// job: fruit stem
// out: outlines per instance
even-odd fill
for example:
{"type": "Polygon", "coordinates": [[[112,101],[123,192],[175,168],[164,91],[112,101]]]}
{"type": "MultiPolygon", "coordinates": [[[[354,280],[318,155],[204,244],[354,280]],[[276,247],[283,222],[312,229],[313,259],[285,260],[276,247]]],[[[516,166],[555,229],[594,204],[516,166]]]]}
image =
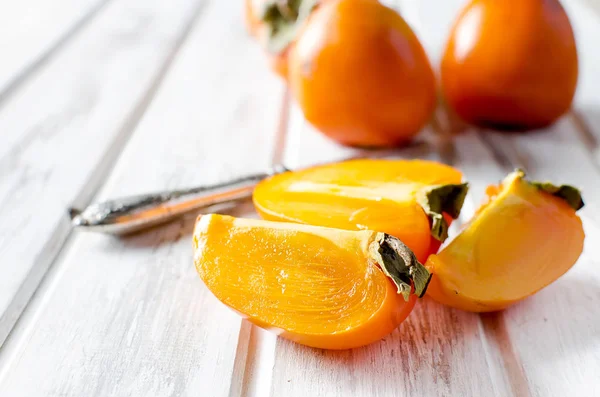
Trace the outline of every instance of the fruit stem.
{"type": "Polygon", "coordinates": [[[265,40],[267,49],[271,52],[276,54],[285,51],[288,47],[295,39],[299,29],[302,24],[318,4],[318,0],[270,0],[265,3],[261,17],[267,27],[265,40]]]}
{"type": "Polygon", "coordinates": [[[444,242],[448,236],[448,223],[442,214],[447,214],[455,220],[459,216],[469,188],[467,183],[461,184],[453,184],[439,185],[422,189],[417,195],[417,201],[430,219],[431,227],[431,235],[440,242],[444,242]]]}
{"type": "MultiPolygon", "coordinates": [[[[580,190],[570,185],[556,185],[547,181],[525,181],[536,188],[561,199],[567,203],[572,208],[577,211],[584,207],[585,204],[582,198],[580,190]]],[[[514,171],[519,179],[525,180],[526,173],[520,169],[514,171]]]]}
{"type": "Polygon", "coordinates": [[[377,233],[373,241],[369,247],[369,252],[373,260],[378,264],[381,269],[393,282],[396,285],[398,293],[403,295],[405,301],[408,301],[412,292],[420,298],[425,294],[428,285],[431,278],[431,274],[416,258],[413,252],[403,243],[398,239],[386,233],[377,233]]]}

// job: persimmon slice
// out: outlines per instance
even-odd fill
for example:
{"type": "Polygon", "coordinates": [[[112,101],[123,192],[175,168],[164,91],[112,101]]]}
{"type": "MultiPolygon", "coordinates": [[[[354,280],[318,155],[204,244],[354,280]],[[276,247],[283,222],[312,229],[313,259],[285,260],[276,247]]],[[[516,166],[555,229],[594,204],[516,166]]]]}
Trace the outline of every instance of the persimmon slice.
{"type": "Polygon", "coordinates": [[[454,168],[433,161],[415,160],[360,159],[324,165],[277,175],[260,183],[254,191],[253,200],[256,208],[263,219],[309,224],[353,230],[375,230],[387,233],[400,239],[413,251],[419,260],[424,262],[429,254],[436,252],[440,242],[446,238],[449,223],[459,215],[467,190],[467,185],[461,183],[462,174],[454,168]]]}
{"type": "Polygon", "coordinates": [[[504,180],[501,185],[489,187],[487,191],[489,197],[462,232],[436,255],[431,256],[426,265],[434,274],[428,293],[435,300],[450,306],[468,311],[483,312],[500,310],[533,294],[556,280],[575,264],[583,249],[584,233],[581,220],[576,213],[583,205],[580,192],[571,186],[526,181],[523,171],[515,171],[504,180]]]}
{"type": "Polygon", "coordinates": [[[351,231],[288,223],[236,218],[218,215],[205,215],[198,220],[194,233],[195,266],[200,276],[208,288],[219,300],[257,325],[302,344],[326,349],[343,349],[361,346],[376,341],[394,330],[410,314],[418,295],[422,296],[427,286],[430,276],[411,251],[397,239],[385,234],[371,231],[351,231]]]}

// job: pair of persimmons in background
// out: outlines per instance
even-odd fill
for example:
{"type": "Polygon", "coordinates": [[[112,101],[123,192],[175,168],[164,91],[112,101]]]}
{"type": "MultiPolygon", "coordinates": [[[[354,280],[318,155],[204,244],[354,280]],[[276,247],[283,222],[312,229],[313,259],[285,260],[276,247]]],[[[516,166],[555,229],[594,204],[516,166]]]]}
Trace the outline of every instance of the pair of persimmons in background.
{"type": "MultiPolygon", "coordinates": [[[[426,54],[416,35],[398,13],[375,0],[245,0],[245,20],[250,33],[257,38],[270,58],[273,69],[287,81],[307,120],[327,136],[345,145],[369,147],[398,146],[410,141],[430,119],[436,105],[436,78],[426,54]]],[[[540,128],[551,124],[569,109],[576,89],[578,74],[576,43],[568,17],[558,0],[521,0],[517,1],[473,0],[459,14],[449,35],[440,67],[440,90],[446,105],[466,122],[483,127],[524,130],[540,128]]]]}

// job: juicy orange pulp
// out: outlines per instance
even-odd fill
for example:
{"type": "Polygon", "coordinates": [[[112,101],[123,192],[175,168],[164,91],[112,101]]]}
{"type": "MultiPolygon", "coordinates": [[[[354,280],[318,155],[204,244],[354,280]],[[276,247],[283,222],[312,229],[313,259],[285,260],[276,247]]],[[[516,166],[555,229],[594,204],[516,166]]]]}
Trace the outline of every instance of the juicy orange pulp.
{"type": "Polygon", "coordinates": [[[257,325],[276,332],[281,336],[309,346],[331,349],[345,349],[369,344],[392,332],[410,313],[417,298],[412,294],[408,302],[397,292],[393,284],[368,255],[367,250],[376,233],[369,231],[355,232],[287,223],[235,218],[217,215],[201,216],[197,223],[194,234],[195,263],[197,270],[205,284],[218,299],[257,325]]]}
{"type": "Polygon", "coordinates": [[[400,239],[414,252],[420,262],[425,262],[430,253],[438,251],[439,243],[431,237],[430,220],[415,199],[420,189],[435,185],[460,183],[463,175],[454,168],[435,162],[420,160],[351,160],[277,175],[259,184],[254,192],[253,198],[256,210],[264,219],[317,225],[352,230],[374,230],[387,233],[400,239]]]}
{"type": "Polygon", "coordinates": [[[500,187],[495,186],[488,188],[489,200],[478,211],[474,218],[459,235],[436,255],[431,256],[426,265],[434,274],[427,292],[435,300],[450,306],[469,311],[480,312],[500,310],[538,291],[558,278],[574,265],[583,250],[584,233],[581,220],[566,202],[531,185],[516,173],[508,177],[500,187]]]}

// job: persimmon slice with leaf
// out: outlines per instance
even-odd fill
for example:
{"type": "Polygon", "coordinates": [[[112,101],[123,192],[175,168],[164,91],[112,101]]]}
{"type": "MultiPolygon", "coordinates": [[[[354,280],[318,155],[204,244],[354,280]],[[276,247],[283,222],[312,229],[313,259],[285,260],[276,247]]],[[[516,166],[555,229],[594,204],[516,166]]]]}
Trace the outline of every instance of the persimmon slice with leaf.
{"type": "Polygon", "coordinates": [[[556,280],[573,266],[583,250],[584,234],[581,220],[575,212],[584,206],[579,189],[566,185],[557,186],[547,182],[529,182],[522,171],[514,171],[498,186],[489,186],[488,191],[488,200],[477,212],[474,217],[459,235],[437,254],[430,257],[426,265],[434,273],[428,293],[435,300],[446,305],[473,312],[486,312],[500,310],[533,294],[556,280]]]}
{"type": "Polygon", "coordinates": [[[238,218],[213,214],[202,216],[197,222],[194,233],[194,260],[197,271],[209,290],[222,302],[257,325],[298,343],[318,348],[343,349],[358,347],[377,341],[393,331],[412,311],[417,297],[424,294],[431,275],[416,259],[413,253],[399,240],[384,233],[369,231],[351,231],[290,223],[238,218]]]}
{"type": "Polygon", "coordinates": [[[375,230],[387,233],[400,239],[413,251],[419,260],[424,262],[429,255],[437,250],[448,234],[448,227],[452,220],[458,217],[467,192],[467,185],[462,183],[462,174],[452,167],[431,161],[415,160],[360,159],[334,163],[276,175],[260,183],[252,194],[255,208],[264,219],[293,222],[353,230],[375,230]]]}

